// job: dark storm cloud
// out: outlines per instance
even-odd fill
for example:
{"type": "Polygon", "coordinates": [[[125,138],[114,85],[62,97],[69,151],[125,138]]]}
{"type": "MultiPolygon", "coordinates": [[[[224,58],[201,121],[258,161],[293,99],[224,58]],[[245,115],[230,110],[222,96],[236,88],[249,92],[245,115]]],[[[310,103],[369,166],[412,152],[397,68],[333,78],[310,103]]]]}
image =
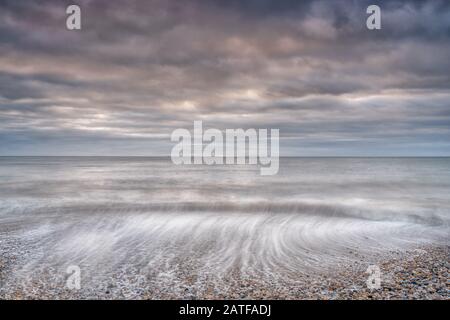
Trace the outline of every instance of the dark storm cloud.
{"type": "Polygon", "coordinates": [[[450,61],[450,3],[444,0],[416,1],[268,1],[118,1],[94,0],[62,1],[7,1],[0,5],[0,154],[75,154],[93,154],[96,150],[109,154],[168,154],[171,146],[168,137],[173,129],[179,127],[191,128],[193,120],[204,120],[205,126],[222,128],[251,127],[281,128],[281,153],[302,155],[387,154],[406,154],[450,154],[450,61]],[[75,3],[82,7],[82,31],[65,30],[66,6],[75,3]],[[382,31],[368,31],[365,25],[367,5],[377,3],[382,7],[382,31]]]}

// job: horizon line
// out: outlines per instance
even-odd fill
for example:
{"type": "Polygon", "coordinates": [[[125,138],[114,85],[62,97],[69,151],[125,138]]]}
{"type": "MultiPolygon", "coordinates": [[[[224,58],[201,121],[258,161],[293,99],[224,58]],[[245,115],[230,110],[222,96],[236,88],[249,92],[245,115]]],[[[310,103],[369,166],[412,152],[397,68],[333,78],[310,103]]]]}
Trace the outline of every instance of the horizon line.
{"type": "MultiPolygon", "coordinates": [[[[70,158],[90,158],[94,157],[99,158],[171,158],[170,155],[127,155],[0,155],[0,158],[17,158],[21,157],[26,158],[36,157],[49,158],[70,158]]],[[[289,156],[279,156],[279,158],[450,158],[450,155],[399,155],[367,156],[348,155],[342,156],[313,156],[315,155],[307,156],[295,156],[291,155],[289,156]]]]}

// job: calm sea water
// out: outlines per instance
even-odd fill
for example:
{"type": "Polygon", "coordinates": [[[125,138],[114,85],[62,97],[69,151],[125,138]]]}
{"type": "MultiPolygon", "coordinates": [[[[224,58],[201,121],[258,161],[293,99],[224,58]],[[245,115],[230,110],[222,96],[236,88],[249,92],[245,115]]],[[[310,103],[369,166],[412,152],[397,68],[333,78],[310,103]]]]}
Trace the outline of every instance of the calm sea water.
{"type": "Polygon", "coordinates": [[[11,254],[12,247],[20,253],[14,269],[14,277],[22,277],[52,268],[65,268],[69,265],[82,265],[92,275],[109,277],[124,268],[134,268],[136,274],[149,274],[168,283],[176,283],[180,268],[194,268],[198,276],[204,274],[223,275],[236,268],[245,274],[287,275],[299,272],[309,272],[352,261],[354,252],[365,258],[394,249],[405,249],[429,243],[450,244],[450,158],[282,158],[279,174],[274,176],[260,176],[258,167],[245,165],[213,166],[200,165],[176,166],[164,158],[0,157],[0,252],[11,254]]]}

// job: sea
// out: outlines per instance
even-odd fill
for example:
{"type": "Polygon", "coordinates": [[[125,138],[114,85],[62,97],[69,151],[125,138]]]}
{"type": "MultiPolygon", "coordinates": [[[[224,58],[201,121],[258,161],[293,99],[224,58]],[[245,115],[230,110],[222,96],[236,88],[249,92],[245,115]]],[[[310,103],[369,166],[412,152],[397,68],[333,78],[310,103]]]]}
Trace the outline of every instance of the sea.
{"type": "Polygon", "coordinates": [[[369,263],[375,258],[396,250],[407,250],[425,245],[450,245],[450,158],[281,158],[279,173],[273,176],[261,176],[258,165],[174,165],[169,158],[141,157],[0,157],[0,261],[6,266],[1,274],[0,288],[7,291],[20,285],[31,288],[39,286],[53,290],[55,286],[63,285],[79,266],[82,289],[93,294],[98,290],[113,290],[119,286],[134,298],[148,281],[161,288],[182,290],[187,278],[192,277],[191,286],[204,286],[207,282],[226,285],[228,275],[237,273],[242,277],[295,279],[297,275],[334,271],[356,261],[369,263]]]}

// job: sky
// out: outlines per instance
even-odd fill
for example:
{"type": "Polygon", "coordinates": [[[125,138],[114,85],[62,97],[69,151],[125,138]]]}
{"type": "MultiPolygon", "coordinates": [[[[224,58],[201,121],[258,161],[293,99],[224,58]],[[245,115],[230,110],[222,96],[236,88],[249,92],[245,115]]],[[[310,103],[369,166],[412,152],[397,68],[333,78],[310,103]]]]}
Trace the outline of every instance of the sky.
{"type": "Polygon", "coordinates": [[[280,130],[280,154],[286,156],[450,156],[450,0],[412,1],[355,1],[211,0],[173,1],[145,0],[110,1],[106,0],[36,1],[0,0],[0,155],[63,155],[152,156],[169,155],[174,143],[169,140],[172,130],[179,128],[193,129],[194,120],[202,120],[205,128],[275,128],[280,130]],[[66,30],[66,8],[70,3],[81,6],[82,30],[66,30]],[[366,7],[377,3],[381,8],[381,30],[368,30],[366,7]]]}

